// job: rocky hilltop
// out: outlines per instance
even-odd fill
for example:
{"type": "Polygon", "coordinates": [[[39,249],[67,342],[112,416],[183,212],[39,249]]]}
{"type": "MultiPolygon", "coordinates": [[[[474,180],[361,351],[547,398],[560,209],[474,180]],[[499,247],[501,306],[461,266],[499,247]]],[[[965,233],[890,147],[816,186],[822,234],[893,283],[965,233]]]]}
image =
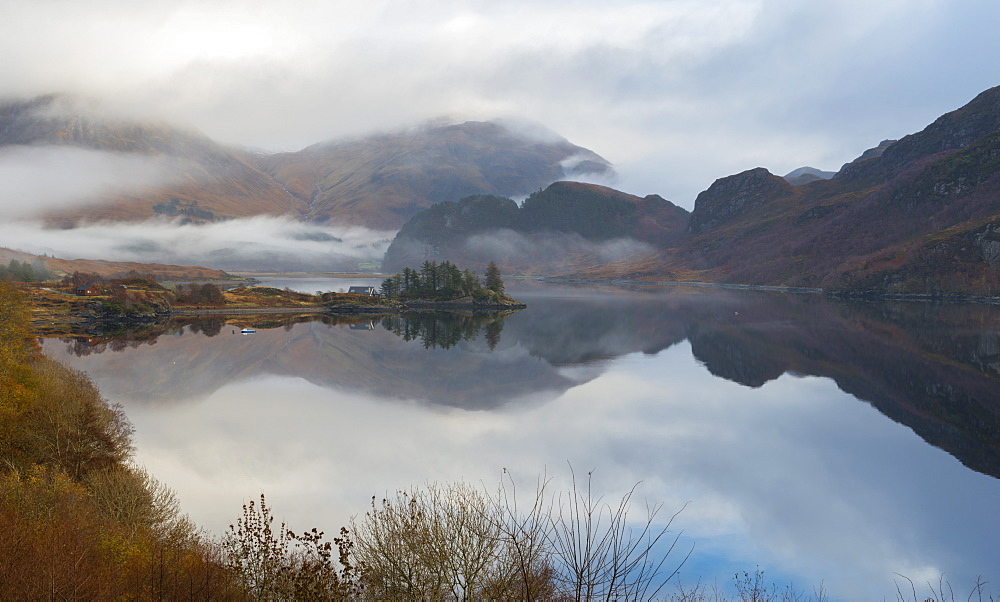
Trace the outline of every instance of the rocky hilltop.
{"type": "Polygon", "coordinates": [[[783,177],[786,181],[795,186],[807,184],[819,180],[831,179],[837,173],[835,172],[820,170],[809,166],[805,166],[794,170],[783,177]]]}
{"type": "Polygon", "coordinates": [[[709,189],[699,194],[689,220],[688,229],[691,233],[698,234],[732,221],[737,218],[754,212],[766,204],[792,195],[792,185],[783,178],[774,175],[763,168],[757,168],[738,174],[716,180],[709,189]]]}

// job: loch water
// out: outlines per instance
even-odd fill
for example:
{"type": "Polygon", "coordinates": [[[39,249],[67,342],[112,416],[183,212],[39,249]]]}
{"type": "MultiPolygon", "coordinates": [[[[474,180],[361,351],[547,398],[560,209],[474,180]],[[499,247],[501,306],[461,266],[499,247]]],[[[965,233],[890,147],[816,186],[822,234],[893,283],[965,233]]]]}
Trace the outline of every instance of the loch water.
{"type": "MultiPolygon", "coordinates": [[[[427,313],[390,318],[269,319],[251,336],[215,317],[185,320],[148,330],[44,340],[44,353],[90,375],[109,402],[122,404],[136,428],[137,459],[178,493],[184,510],[209,531],[222,534],[246,502],[264,492],[275,513],[297,531],[315,527],[333,533],[378,496],[431,481],[470,481],[493,491],[505,469],[527,491],[545,474],[555,487],[566,485],[571,465],[578,473],[593,471],[594,486],[613,500],[638,483],[637,497],[662,505],[666,517],[683,508],[671,528],[680,535],[678,561],[694,547],[678,578],[685,584],[716,583],[725,589],[736,572],[763,570],[768,581],[810,593],[821,584],[834,599],[894,599],[901,574],[915,581],[919,593],[943,576],[962,600],[980,576],[1000,592],[1000,307],[986,304],[839,301],[818,295],[685,287],[613,287],[513,282],[510,291],[529,307],[502,317],[427,313]]],[[[306,292],[343,288],[310,281],[306,292]]]]}

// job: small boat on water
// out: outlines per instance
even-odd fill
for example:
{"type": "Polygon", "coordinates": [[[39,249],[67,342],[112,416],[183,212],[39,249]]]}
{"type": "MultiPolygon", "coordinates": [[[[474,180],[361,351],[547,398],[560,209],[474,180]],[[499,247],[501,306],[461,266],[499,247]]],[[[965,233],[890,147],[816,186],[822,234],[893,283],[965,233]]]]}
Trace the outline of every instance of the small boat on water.
{"type": "Polygon", "coordinates": [[[256,330],[252,328],[242,328],[241,333],[245,335],[248,334],[252,334],[256,333],[256,330]]]}

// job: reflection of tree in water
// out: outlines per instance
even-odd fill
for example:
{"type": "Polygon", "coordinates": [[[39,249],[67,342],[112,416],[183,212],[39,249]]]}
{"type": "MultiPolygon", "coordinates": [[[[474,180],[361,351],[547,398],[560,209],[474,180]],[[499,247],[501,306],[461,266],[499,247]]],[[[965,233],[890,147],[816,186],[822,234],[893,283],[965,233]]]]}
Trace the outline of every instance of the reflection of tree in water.
{"type": "Polygon", "coordinates": [[[491,352],[499,344],[500,338],[500,334],[503,328],[503,318],[498,318],[497,320],[487,323],[485,329],[485,339],[491,352]]]}
{"type": "Polygon", "coordinates": [[[219,336],[225,328],[232,328],[234,333],[241,327],[252,327],[256,329],[270,329],[283,328],[287,333],[298,323],[318,321],[330,325],[370,325],[373,317],[356,315],[338,316],[308,314],[300,315],[281,315],[261,314],[257,315],[218,315],[209,317],[197,316],[177,317],[158,322],[134,325],[116,325],[98,324],[77,336],[59,338],[67,344],[67,351],[76,357],[84,357],[109,351],[118,352],[145,344],[155,344],[157,337],[164,335],[181,335],[188,332],[209,337],[219,336]]]}
{"type": "Polygon", "coordinates": [[[60,340],[67,344],[67,351],[77,357],[84,357],[105,352],[105,351],[120,352],[128,348],[135,349],[142,345],[152,345],[156,343],[156,338],[148,339],[130,339],[123,335],[111,337],[91,337],[61,338],[60,340]]]}
{"type": "Polygon", "coordinates": [[[384,328],[407,341],[420,340],[425,348],[450,348],[462,341],[477,340],[482,333],[489,348],[492,351],[499,343],[504,320],[504,314],[475,314],[452,312],[412,312],[403,315],[384,317],[381,323],[384,328]]]}
{"type": "Polygon", "coordinates": [[[225,320],[221,318],[198,318],[190,320],[189,325],[191,332],[196,334],[200,332],[208,337],[218,336],[225,325],[225,320]]]}

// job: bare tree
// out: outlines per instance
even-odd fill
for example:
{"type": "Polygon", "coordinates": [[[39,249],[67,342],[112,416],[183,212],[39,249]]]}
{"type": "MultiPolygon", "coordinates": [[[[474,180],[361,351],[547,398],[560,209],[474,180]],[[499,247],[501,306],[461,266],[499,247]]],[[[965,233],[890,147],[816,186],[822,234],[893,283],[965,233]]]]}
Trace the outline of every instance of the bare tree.
{"type": "Polygon", "coordinates": [[[679,510],[662,526],[655,524],[662,505],[647,505],[644,521],[633,526],[629,522],[629,511],[637,483],[615,504],[608,503],[593,493],[593,473],[588,471],[585,485],[577,484],[575,472],[571,466],[572,490],[559,494],[555,509],[550,515],[551,526],[550,541],[556,561],[557,580],[575,600],[645,600],[655,597],[677,573],[690,556],[693,546],[671,571],[664,567],[681,537],[679,532],[669,541],[670,526],[683,509],[679,510]],[[668,547],[660,552],[661,541],[668,547]]]}
{"type": "Polygon", "coordinates": [[[283,522],[275,529],[274,517],[266,503],[265,496],[261,494],[259,507],[252,501],[243,506],[243,514],[230,529],[223,542],[228,564],[249,597],[260,600],[336,600],[356,598],[360,592],[354,580],[355,569],[350,560],[352,544],[346,529],[342,529],[340,538],[334,538],[340,555],[336,562],[333,557],[333,545],[323,540],[324,533],[315,529],[297,535],[287,529],[283,522]]]}
{"type": "Polygon", "coordinates": [[[656,597],[688,558],[684,557],[670,570],[665,566],[681,536],[667,537],[676,514],[663,526],[656,524],[660,506],[647,506],[645,521],[634,526],[628,519],[635,487],[612,506],[593,494],[590,472],[585,487],[578,486],[574,474],[571,491],[551,495],[547,477],[539,478],[533,493],[522,506],[514,480],[505,469],[497,494],[492,497],[466,484],[434,485],[397,492],[395,499],[372,500],[371,510],[351,525],[357,541],[357,555],[365,597],[403,599],[504,599],[643,600],[656,597]]]}
{"type": "Polygon", "coordinates": [[[370,511],[352,523],[356,544],[356,553],[366,598],[449,599],[462,600],[479,597],[481,591],[502,581],[502,541],[494,514],[496,506],[482,493],[464,482],[446,485],[430,484],[423,488],[397,492],[394,498],[384,498],[379,504],[373,496],[370,511]]]}
{"type": "Polygon", "coordinates": [[[588,471],[585,485],[579,484],[571,465],[571,488],[567,492],[549,493],[550,479],[540,478],[529,506],[524,513],[519,509],[514,481],[506,471],[497,499],[510,552],[524,577],[523,599],[556,598],[578,600],[645,600],[656,597],[686,562],[693,548],[672,567],[666,566],[679,541],[680,533],[670,537],[672,524],[683,508],[669,518],[665,525],[656,524],[662,505],[646,505],[646,515],[642,522],[634,524],[628,518],[638,483],[612,505],[593,493],[593,473],[588,471]]]}
{"type": "Polygon", "coordinates": [[[516,482],[505,467],[495,499],[496,509],[494,515],[499,522],[499,529],[504,541],[507,571],[503,576],[503,582],[494,584],[491,592],[499,597],[501,592],[512,593],[514,598],[525,600],[551,599],[555,597],[556,591],[551,563],[550,532],[551,527],[550,516],[552,505],[547,495],[548,478],[544,475],[538,478],[534,493],[528,501],[527,508],[519,504],[516,482]]]}

